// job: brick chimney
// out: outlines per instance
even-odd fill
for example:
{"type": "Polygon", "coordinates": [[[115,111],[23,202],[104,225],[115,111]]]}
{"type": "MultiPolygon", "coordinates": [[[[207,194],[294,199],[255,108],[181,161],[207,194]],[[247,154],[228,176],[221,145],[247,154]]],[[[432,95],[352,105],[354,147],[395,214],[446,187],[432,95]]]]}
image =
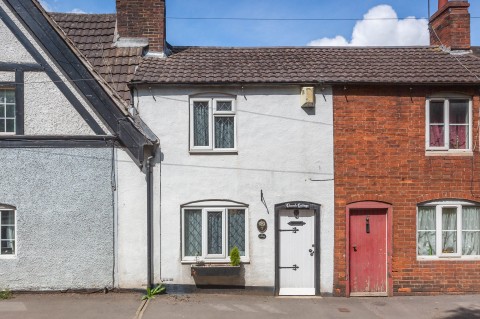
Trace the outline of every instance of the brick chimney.
{"type": "Polygon", "coordinates": [[[123,47],[148,46],[149,53],[155,53],[164,54],[166,45],[166,13],[165,0],[116,0],[117,18],[117,35],[116,46],[123,47]]]}
{"type": "Polygon", "coordinates": [[[470,23],[469,4],[468,0],[438,0],[438,10],[430,19],[429,25],[430,27],[430,45],[442,45],[453,50],[471,50],[470,33],[470,23]]]}

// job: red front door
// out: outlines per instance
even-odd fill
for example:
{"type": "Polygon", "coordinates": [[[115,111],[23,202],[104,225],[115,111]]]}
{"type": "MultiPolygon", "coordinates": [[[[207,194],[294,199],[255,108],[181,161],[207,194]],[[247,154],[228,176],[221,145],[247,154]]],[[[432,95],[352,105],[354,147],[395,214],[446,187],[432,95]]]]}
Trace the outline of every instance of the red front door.
{"type": "Polygon", "coordinates": [[[349,256],[350,296],[387,296],[387,209],[356,209],[350,211],[350,221],[349,256]]]}

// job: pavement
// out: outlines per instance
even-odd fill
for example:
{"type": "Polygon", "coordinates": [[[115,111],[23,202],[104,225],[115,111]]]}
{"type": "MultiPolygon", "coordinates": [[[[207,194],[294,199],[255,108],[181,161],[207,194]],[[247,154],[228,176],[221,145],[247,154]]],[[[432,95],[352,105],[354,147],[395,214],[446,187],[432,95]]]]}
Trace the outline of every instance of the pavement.
{"type": "Polygon", "coordinates": [[[78,319],[121,319],[126,318],[130,319],[191,318],[199,319],[206,318],[210,319],[223,318],[233,319],[260,318],[264,319],[291,318],[295,319],[310,318],[343,318],[364,319],[387,318],[398,319],[447,319],[480,318],[480,295],[438,296],[400,297],[383,298],[379,297],[367,298],[290,298],[263,296],[220,294],[199,294],[163,295],[149,301],[145,308],[136,316],[141,304],[141,293],[113,293],[99,294],[20,294],[9,300],[0,300],[0,319],[27,319],[78,319]]]}

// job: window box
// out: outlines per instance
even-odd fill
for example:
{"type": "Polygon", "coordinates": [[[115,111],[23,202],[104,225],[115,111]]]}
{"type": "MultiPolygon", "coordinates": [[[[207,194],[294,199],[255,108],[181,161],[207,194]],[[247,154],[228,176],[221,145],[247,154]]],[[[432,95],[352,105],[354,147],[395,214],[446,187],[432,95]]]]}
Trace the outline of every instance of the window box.
{"type": "Polygon", "coordinates": [[[191,265],[191,277],[231,277],[240,276],[241,272],[241,266],[234,266],[227,264],[210,264],[198,265],[191,265]]]}

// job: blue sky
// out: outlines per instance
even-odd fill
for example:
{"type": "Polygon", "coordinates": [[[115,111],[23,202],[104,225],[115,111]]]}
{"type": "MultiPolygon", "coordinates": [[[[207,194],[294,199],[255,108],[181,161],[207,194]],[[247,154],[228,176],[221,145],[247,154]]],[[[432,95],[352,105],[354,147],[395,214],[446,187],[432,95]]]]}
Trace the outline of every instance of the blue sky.
{"type": "MultiPolygon", "coordinates": [[[[167,19],[167,40],[174,45],[235,46],[304,46],[315,40],[340,36],[345,39],[339,42],[352,42],[352,33],[358,21],[243,21],[221,20],[183,20],[167,19]]],[[[360,20],[371,9],[383,4],[389,5],[399,18],[409,17],[426,18],[428,14],[428,0],[287,0],[167,0],[167,17],[224,17],[269,18],[299,18],[303,19],[328,18],[355,18],[360,20]]],[[[110,13],[115,11],[115,0],[42,0],[51,11],[66,12],[110,13]]],[[[373,26],[367,21],[367,28],[357,28],[371,37],[384,30],[397,30],[399,34],[405,34],[402,30],[402,25],[385,28],[378,23],[373,26]]],[[[480,45],[480,19],[472,19],[472,45],[480,45]]],[[[470,12],[472,17],[480,17],[480,0],[471,0],[470,12]]],[[[378,44],[382,45],[393,36],[378,37],[378,44]]],[[[431,0],[431,13],[436,12],[437,0],[431,0]]],[[[416,42],[395,42],[389,45],[398,45],[417,44],[416,42]]],[[[420,38],[418,34],[413,33],[404,37],[410,36],[413,40],[420,38]]],[[[376,14],[385,14],[385,10],[375,10],[376,14]]]]}

